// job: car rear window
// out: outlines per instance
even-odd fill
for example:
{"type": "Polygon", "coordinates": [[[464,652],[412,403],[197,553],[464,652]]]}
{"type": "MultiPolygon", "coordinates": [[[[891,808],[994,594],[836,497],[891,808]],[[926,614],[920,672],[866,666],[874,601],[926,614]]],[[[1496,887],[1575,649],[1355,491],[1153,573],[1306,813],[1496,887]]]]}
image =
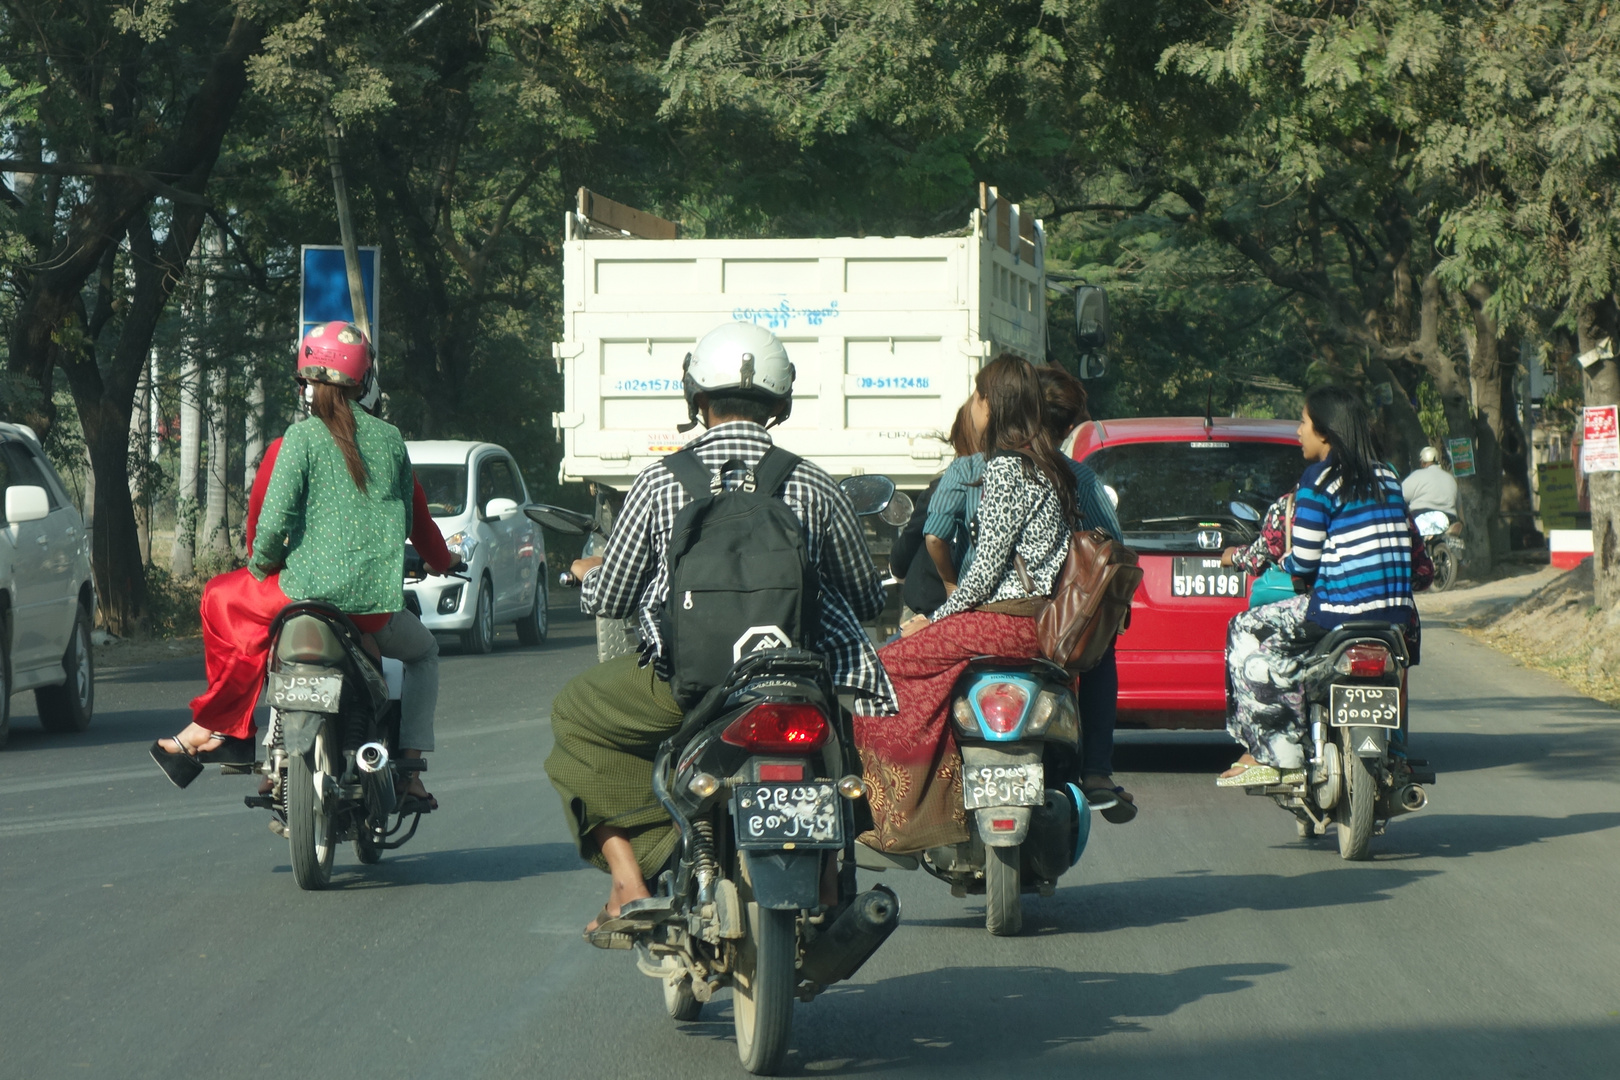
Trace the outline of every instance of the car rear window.
{"type": "Polygon", "coordinates": [[[436,518],[456,517],[464,513],[467,503],[468,471],[465,465],[413,465],[416,478],[422,485],[428,502],[430,515],[436,518]]]}
{"type": "Polygon", "coordinates": [[[1225,546],[1252,541],[1268,506],[1295,486],[1306,465],[1296,444],[1209,440],[1205,442],[1154,442],[1103,446],[1084,460],[1117,497],[1117,514],[1128,544],[1142,551],[1199,551],[1198,533],[1212,525],[1221,529],[1225,546]]]}

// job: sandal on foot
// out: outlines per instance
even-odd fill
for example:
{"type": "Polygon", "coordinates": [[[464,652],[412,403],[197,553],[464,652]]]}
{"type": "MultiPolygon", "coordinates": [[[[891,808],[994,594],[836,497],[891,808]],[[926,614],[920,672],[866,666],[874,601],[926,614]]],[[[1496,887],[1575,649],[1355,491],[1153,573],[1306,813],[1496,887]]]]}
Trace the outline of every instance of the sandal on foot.
{"type": "Polygon", "coordinates": [[[1279,771],[1271,766],[1260,764],[1246,764],[1238,761],[1231,768],[1239,768],[1244,771],[1230,777],[1217,777],[1216,785],[1222,787],[1238,787],[1276,785],[1280,779],[1279,771]]]}
{"type": "Polygon", "coordinates": [[[425,791],[420,795],[416,795],[406,792],[399,797],[397,808],[399,813],[428,813],[438,809],[439,805],[435,797],[425,791]]]}
{"type": "Polygon", "coordinates": [[[1139,809],[1123,787],[1117,786],[1112,789],[1112,793],[1115,797],[1115,801],[1112,805],[1101,810],[1101,816],[1107,821],[1113,824],[1122,824],[1127,823],[1136,817],[1139,809]]]}
{"type": "Polygon", "coordinates": [[[155,740],[149,750],[152,759],[177,789],[184,789],[204,771],[204,767],[195,753],[188,750],[176,735],[173,740],[180,746],[180,750],[173,752],[166,750],[162,745],[162,740],[155,740]]]}

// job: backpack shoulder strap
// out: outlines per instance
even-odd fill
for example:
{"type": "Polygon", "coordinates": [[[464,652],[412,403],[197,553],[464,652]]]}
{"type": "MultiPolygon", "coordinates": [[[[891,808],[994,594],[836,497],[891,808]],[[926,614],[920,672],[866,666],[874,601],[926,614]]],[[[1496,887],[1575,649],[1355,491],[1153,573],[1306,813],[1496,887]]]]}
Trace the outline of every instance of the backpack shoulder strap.
{"type": "Polygon", "coordinates": [[[774,497],[779,496],[783,487],[793,471],[802,461],[800,457],[773,445],[755,466],[754,471],[757,492],[774,497]]]}
{"type": "Polygon", "coordinates": [[[709,470],[692,450],[688,448],[669,455],[661,459],[662,463],[682,486],[690,499],[696,500],[710,496],[712,476],[709,470]]]}

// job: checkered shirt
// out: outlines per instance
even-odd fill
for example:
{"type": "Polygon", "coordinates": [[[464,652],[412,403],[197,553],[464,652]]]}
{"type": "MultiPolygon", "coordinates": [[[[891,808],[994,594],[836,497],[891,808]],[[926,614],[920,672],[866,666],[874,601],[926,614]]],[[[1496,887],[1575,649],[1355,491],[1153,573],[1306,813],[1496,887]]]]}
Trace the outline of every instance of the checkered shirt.
{"type": "MultiPolygon", "coordinates": [[[[827,658],[834,685],[854,693],[858,712],[868,715],[893,715],[896,711],[893,689],[861,620],[878,615],[886,600],[881,578],[867,550],[863,530],[849,502],[827,473],[807,461],[796,466],[783,487],[782,499],[805,525],[808,554],[820,577],[820,637],[809,646],[827,658]]],[[[687,493],[661,461],[646,468],[633,483],[615,522],[602,565],[585,575],[580,606],[585,613],[612,618],[638,617],[643,640],[643,664],[651,660],[663,678],[669,675],[656,614],[669,595],[668,546],[675,516],[688,501],[687,493]]],[[[756,465],[773,443],[761,425],[739,421],[718,425],[688,445],[711,472],[733,462],[722,478],[728,491],[741,485],[745,470],[734,463],[756,465]]]]}

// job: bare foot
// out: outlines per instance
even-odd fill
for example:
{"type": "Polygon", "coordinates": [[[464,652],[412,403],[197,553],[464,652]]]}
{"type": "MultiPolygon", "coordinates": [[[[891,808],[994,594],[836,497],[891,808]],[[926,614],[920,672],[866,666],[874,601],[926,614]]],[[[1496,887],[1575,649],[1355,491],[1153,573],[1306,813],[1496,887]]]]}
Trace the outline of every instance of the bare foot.
{"type": "Polygon", "coordinates": [[[648,897],[652,894],[638,874],[634,882],[614,880],[608,899],[600,913],[586,928],[587,933],[595,930],[604,919],[617,917],[621,914],[623,905],[631,901],[648,897]]]}
{"type": "Polygon", "coordinates": [[[1244,753],[1231,768],[1220,774],[1220,778],[1230,778],[1240,775],[1248,768],[1261,764],[1250,754],[1244,753]]]}

